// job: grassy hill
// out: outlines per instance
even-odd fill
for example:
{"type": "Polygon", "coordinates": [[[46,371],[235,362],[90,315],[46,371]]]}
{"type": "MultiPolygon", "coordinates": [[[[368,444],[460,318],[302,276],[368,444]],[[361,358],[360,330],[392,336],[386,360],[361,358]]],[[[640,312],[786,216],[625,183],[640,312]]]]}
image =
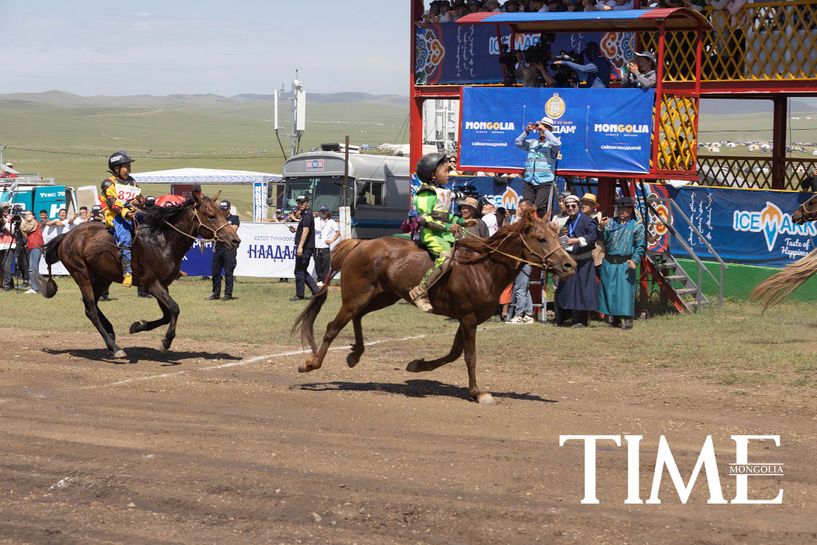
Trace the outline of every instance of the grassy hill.
{"type": "MultiPolygon", "coordinates": [[[[53,91],[48,93],[0,95],[0,143],[5,144],[4,158],[22,172],[39,172],[42,176],[56,178],[59,183],[75,186],[99,183],[106,176],[105,158],[116,149],[125,149],[137,159],[134,170],[145,171],[191,166],[281,172],[284,159],[273,129],[273,108],[271,96],[243,95],[228,98],[215,95],[193,95],[114,97],[85,97],[53,91]]],[[[342,93],[329,95],[308,94],[306,131],[300,147],[304,151],[323,142],[341,142],[346,134],[350,135],[352,143],[376,145],[383,142],[407,143],[407,98],[388,96],[375,96],[362,93],[342,93]]],[[[250,214],[250,188],[223,188],[245,218],[250,214]]],[[[288,103],[278,105],[282,120],[281,139],[288,155],[289,149],[288,103]]],[[[154,186],[149,192],[158,194],[168,189],[154,186]]]]}

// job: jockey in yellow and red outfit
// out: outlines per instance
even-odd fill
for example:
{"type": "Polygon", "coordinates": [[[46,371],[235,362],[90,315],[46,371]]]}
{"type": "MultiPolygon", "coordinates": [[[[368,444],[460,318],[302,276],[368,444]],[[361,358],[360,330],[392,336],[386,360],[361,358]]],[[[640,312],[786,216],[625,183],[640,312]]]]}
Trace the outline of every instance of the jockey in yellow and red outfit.
{"type": "Polygon", "coordinates": [[[455,241],[455,235],[460,232],[460,226],[467,224],[466,220],[451,214],[452,192],[442,187],[448,183],[451,166],[447,157],[440,153],[425,155],[417,164],[417,175],[422,184],[415,195],[413,203],[423,227],[420,233],[420,239],[430,252],[437,256],[433,267],[426,272],[420,284],[410,291],[409,296],[413,304],[425,312],[432,312],[433,309],[428,297],[428,291],[450,268],[452,256],[452,248],[455,241]]]}
{"type": "Polygon", "coordinates": [[[101,185],[105,224],[107,228],[113,232],[116,243],[120,250],[123,273],[123,285],[129,288],[132,284],[132,273],[131,264],[132,258],[131,249],[133,241],[133,219],[134,211],[131,204],[139,200],[141,191],[134,180],[130,175],[132,160],[125,151],[117,151],[108,158],[108,169],[114,175],[105,179],[101,185]]]}

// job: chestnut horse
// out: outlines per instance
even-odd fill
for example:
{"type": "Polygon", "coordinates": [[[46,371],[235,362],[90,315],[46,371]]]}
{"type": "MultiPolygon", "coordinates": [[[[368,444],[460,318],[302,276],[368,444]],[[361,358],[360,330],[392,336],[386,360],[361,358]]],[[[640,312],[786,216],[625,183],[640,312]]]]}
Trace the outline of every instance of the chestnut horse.
{"type": "MultiPolygon", "coordinates": [[[[168,350],[175,336],[176,322],[181,309],[169,294],[168,287],[178,276],[182,259],[199,235],[206,240],[216,240],[231,248],[236,248],[241,241],[231,228],[227,228],[226,214],[217,207],[218,195],[212,199],[202,195],[200,187],[196,186],[191,197],[179,206],[154,206],[145,211],[137,228],[133,244],[133,285],[142,287],[154,297],[162,311],[162,318],[154,321],[137,321],[130,325],[130,333],[152,330],[163,325],[170,324],[161,345],[162,352],[168,350]]],[[[51,265],[60,260],[80,288],[86,315],[100,333],[112,357],[118,359],[126,357],[126,353],[116,344],[114,328],[98,307],[98,300],[113,282],[122,282],[123,276],[119,252],[113,237],[101,223],[83,223],[74,229],[51,240],[45,247],[45,257],[49,273],[47,283],[42,291],[46,298],[54,297],[58,286],[51,276],[51,265]]]]}
{"type": "MultiPolygon", "coordinates": [[[[817,272],[817,250],[813,250],[810,254],[787,266],[779,272],[760,283],[751,292],[750,299],[764,304],[764,311],[770,307],[778,303],[793,292],[817,272]]],[[[817,194],[802,204],[792,215],[792,220],[796,225],[817,220],[817,194]]]]}
{"type": "MultiPolygon", "coordinates": [[[[449,354],[433,360],[416,359],[408,364],[407,372],[430,371],[458,359],[464,350],[469,379],[469,392],[472,398],[481,403],[491,403],[490,393],[479,391],[476,379],[476,327],[493,315],[501,292],[512,282],[525,262],[541,268],[550,267],[563,279],[575,273],[575,262],[562,248],[556,230],[530,212],[513,224],[503,227],[490,239],[469,238],[456,243],[453,266],[447,276],[431,288],[429,294],[435,313],[457,319],[460,324],[449,354]]],[[[433,265],[428,253],[409,240],[388,237],[371,240],[344,240],[332,253],[330,278],[341,271],[342,308],[328,325],[321,346],[317,349],[313,333],[314,322],[328,295],[328,278],[319,292],[314,295],[293,326],[293,333],[300,328],[301,340],[312,348],[313,356],[299,368],[300,373],[319,369],[331,343],[349,321],[353,322],[355,341],[347,358],[348,367],[356,366],[365,350],[361,322],[364,315],[391,305],[401,299],[409,300],[409,291],[419,283],[425,271],[433,265]]]]}

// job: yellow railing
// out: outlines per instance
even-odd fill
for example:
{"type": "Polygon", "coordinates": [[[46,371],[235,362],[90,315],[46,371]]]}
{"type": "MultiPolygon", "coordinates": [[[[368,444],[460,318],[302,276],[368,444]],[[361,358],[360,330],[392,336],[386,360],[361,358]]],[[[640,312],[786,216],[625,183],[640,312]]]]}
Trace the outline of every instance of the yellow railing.
{"type": "MultiPolygon", "coordinates": [[[[748,3],[734,16],[727,10],[706,9],[704,13],[714,28],[704,35],[702,54],[702,81],[741,81],[817,80],[817,3],[813,0],[793,0],[781,2],[764,2],[748,3]]],[[[666,49],[666,71],[664,81],[671,82],[693,81],[695,74],[695,33],[676,32],[667,34],[666,49]]],[[[643,47],[657,51],[657,34],[640,34],[643,47]]]]}
{"type": "Polygon", "coordinates": [[[697,111],[695,99],[687,96],[668,94],[663,94],[661,98],[661,106],[659,122],[657,160],[658,171],[687,171],[694,168],[697,148],[696,123],[697,111]]]}

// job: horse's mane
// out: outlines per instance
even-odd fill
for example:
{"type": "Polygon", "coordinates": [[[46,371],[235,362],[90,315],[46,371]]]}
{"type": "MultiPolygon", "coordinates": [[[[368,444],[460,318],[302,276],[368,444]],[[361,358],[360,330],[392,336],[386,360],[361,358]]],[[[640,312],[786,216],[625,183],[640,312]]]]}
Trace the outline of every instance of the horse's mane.
{"type": "Polygon", "coordinates": [[[499,228],[497,232],[489,238],[485,239],[475,236],[469,236],[457,241],[456,246],[462,249],[466,249],[481,255],[487,254],[491,250],[493,250],[510,235],[518,234],[522,229],[525,222],[519,221],[512,224],[506,224],[499,228]]]}
{"type": "Polygon", "coordinates": [[[195,201],[191,198],[187,198],[181,205],[171,206],[153,206],[144,211],[141,217],[140,224],[140,228],[146,229],[148,232],[153,234],[164,231],[171,228],[166,223],[173,223],[178,217],[195,204],[195,201]]]}

